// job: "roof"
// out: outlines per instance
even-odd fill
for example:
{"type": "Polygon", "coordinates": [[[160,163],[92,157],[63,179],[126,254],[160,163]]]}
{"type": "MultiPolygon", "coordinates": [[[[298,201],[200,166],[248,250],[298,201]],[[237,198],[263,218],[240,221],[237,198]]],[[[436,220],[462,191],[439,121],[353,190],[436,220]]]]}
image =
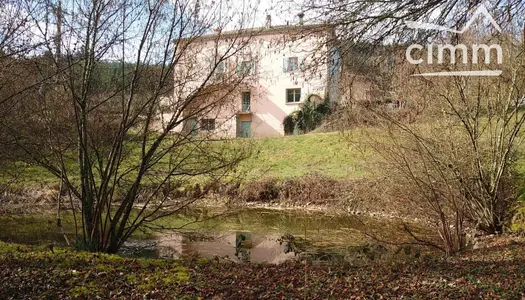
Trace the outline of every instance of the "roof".
{"type": "Polygon", "coordinates": [[[267,27],[259,27],[237,30],[218,32],[210,34],[206,34],[195,38],[199,40],[207,40],[221,38],[225,38],[237,36],[258,36],[280,34],[291,34],[295,33],[303,35],[306,34],[310,34],[314,32],[321,32],[331,30],[333,30],[334,26],[329,24],[320,24],[302,25],[298,24],[296,25],[283,25],[267,27]]]}

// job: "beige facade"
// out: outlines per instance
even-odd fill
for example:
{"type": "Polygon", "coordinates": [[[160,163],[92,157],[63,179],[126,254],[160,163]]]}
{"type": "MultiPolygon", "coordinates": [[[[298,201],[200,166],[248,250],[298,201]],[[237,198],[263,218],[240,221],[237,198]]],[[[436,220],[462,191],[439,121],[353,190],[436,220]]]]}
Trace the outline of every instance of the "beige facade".
{"type": "MultiPolygon", "coordinates": [[[[201,37],[192,42],[191,48],[184,60],[184,66],[175,71],[175,87],[173,101],[187,97],[206,81],[212,92],[203,97],[212,102],[219,97],[226,95],[220,106],[215,106],[201,115],[186,122],[186,127],[195,126],[200,131],[212,131],[214,135],[221,137],[267,137],[284,135],[283,122],[284,118],[298,109],[307,96],[313,94],[324,98],[329,88],[330,81],[334,76],[330,74],[327,44],[331,32],[327,27],[294,25],[253,29],[241,33],[237,32],[218,33],[201,37]],[[215,67],[214,71],[210,73],[210,66],[215,67]],[[217,64],[217,58],[223,60],[217,64]]],[[[180,126],[172,130],[176,132],[183,130],[185,126],[180,126]]],[[[162,118],[171,118],[168,113],[162,118]]]]}

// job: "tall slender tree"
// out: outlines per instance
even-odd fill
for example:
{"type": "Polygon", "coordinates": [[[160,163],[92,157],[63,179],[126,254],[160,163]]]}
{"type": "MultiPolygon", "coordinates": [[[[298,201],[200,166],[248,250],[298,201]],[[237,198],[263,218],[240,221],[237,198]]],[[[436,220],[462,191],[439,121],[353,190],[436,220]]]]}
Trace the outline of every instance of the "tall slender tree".
{"type": "Polygon", "coordinates": [[[242,30],[253,25],[255,6],[234,7],[230,2],[218,1],[201,6],[187,0],[163,1],[46,1],[25,1],[21,10],[30,22],[31,33],[25,46],[28,50],[17,56],[13,63],[18,67],[26,66],[27,76],[22,83],[1,96],[0,102],[10,115],[0,121],[1,128],[28,162],[42,166],[57,177],[80,205],[77,246],[88,250],[115,253],[139,227],[157,227],[156,220],[173,214],[190,205],[206,194],[208,188],[200,188],[181,197],[177,191],[196,178],[212,184],[233,173],[237,163],[249,154],[246,149],[237,147],[233,152],[231,143],[214,143],[214,135],[206,132],[194,137],[191,131],[173,131],[184,126],[189,120],[198,119],[230,104],[229,99],[244,79],[233,72],[219,82],[214,75],[218,66],[244,49],[251,37],[242,30]],[[211,44],[202,44],[203,36],[213,32],[217,28],[234,30],[228,39],[211,38],[211,44]],[[210,45],[216,55],[213,60],[204,62],[195,58],[210,45]],[[102,76],[112,64],[112,76],[102,76]]]}

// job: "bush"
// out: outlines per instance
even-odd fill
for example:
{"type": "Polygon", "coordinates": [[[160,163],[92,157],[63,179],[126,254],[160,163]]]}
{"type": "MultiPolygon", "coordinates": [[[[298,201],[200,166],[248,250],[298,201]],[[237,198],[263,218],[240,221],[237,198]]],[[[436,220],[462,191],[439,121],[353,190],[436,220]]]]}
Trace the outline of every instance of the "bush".
{"type": "Polygon", "coordinates": [[[266,203],[270,202],[279,198],[279,184],[277,179],[273,178],[267,178],[256,181],[251,182],[245,185],[240,194],[240,199],[245,202],[257,202],[266,203]]]}
{"type": "Polygon", "coordinates": [[[287,179],[281,184],[280,193],[281,199],[288,200],[295,204],[298,203],[304,204],[308,203],[313,204],[324,204],[328,201],[341,198],[343,191],[343,184],[337,180],[321,175],[313,173],[294,179],[287,179]]]}
{"type": "Polygon", "coordinates": [[[315,98],[320,98],[316,95],[309,95],[305,101],[301,105],[299,110],[286,117],[283,122],[284,130],[286,135],[311,132],[321,125],[323,121],[331,112],[331,107],[328,98],[320,102],[315,100],[315,98]]]}
{"type": "Polygon", "coordinates": [[[275,201],[288,201],[293,204],[324,204],[328,201],[342,198],[344,188],[344,184],[338,180],[317,174],[308,174],[302,177],[291,179],[287,179],[283,181],[275,178],[269,178],[251,182],[246,184],[240,193],[240,200],[246,202],[252,202],[267,203],[275,201]]]}

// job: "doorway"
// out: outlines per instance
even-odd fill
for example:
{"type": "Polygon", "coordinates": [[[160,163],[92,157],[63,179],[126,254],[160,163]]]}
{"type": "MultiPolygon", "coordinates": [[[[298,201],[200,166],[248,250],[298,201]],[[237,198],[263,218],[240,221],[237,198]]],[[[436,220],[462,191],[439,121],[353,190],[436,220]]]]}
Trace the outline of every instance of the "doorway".
{"type": "Polygon", "coordinates": [[[251,137],[251,121],[241,121],[240,136],[243,137],[247,138],[251,137]]]}

